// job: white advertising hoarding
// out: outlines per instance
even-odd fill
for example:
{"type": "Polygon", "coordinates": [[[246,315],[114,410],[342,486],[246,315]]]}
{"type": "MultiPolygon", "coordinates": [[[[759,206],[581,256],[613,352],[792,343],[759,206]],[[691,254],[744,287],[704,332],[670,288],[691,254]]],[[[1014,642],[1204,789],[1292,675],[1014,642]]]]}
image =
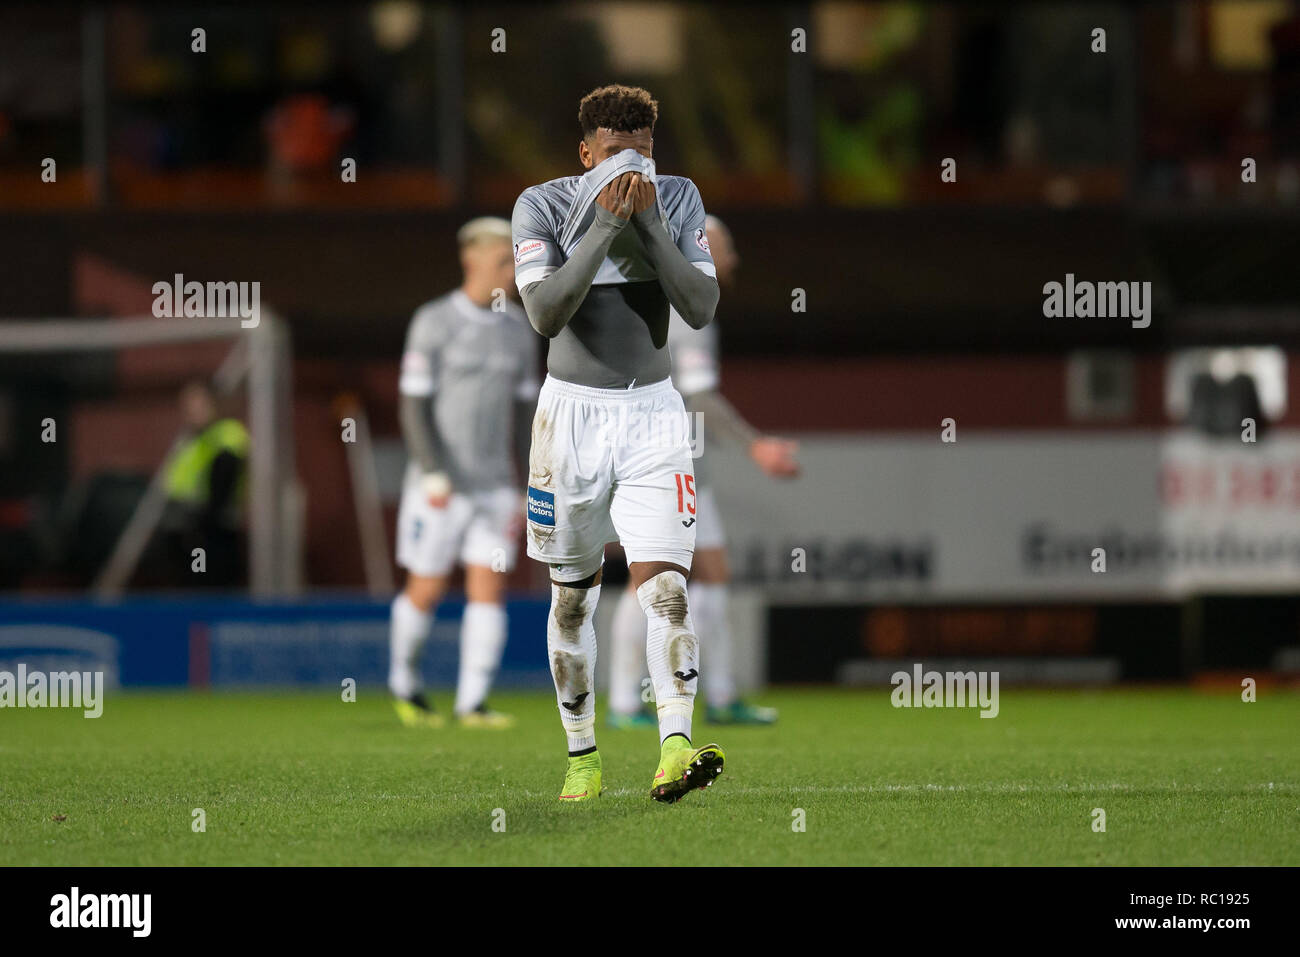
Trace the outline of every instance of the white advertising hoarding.
{"type": "Polygon", "coordinates": [[[767,585],[774,595],[843,600],[1166,598],[1201,590],[1300,590],[1300,431],[1276,432],[1253,444],[1175,431],[1060,433],[962,433],[958,424],[957,442],[941,443],[938,425],[932,436],[891,433],[801,437],[802,477],[791,482],[768,479],[737,451],[711,448],[705,428],[703,449],[711,456],[707,472],[719,498],[736,579],[767,585]],[[1096,548],[1105,549],[1105,572],[1097,571],[1096,548]]]}

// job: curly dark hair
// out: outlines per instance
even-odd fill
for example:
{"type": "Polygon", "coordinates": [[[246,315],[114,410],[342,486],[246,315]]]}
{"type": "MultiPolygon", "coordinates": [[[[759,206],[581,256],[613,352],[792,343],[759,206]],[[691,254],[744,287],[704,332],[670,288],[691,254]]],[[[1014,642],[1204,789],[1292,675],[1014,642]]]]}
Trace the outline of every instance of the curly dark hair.
{"type": "Polygon", "coordinates": [[[578,118],[584,139],[602,127],[621,132],[632,132],[646,128],[653,130],[657,118],[658,102],[643,88],[612,84],[594,90],[584,96],[579,105],[578,118]]]}

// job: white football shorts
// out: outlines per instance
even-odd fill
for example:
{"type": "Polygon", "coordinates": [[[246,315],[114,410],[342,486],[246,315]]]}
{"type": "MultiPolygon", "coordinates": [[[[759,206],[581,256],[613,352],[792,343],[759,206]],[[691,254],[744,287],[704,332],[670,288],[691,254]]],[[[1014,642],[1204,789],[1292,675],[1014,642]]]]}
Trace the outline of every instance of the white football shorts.
{"type": "Polygon", "coordinates": [[[399,508],[396,555],[398,564],[415,575],[439,577],[448,574],[456,563],[480,566],[503,572],[513,570],[517,559],[517,542],[521,521],[519,513],[520,494],[516,489],[505,487],[483,491],[453,492],[446,507],[439,509],[430,506],[420,487],[418,473],[407,472],[399,508]]]}
{"type": "Polygon", "coordinates": [[[669,380],[625,390],[586,388],[548,376],[542,386],[533,425],[526,507],[527,555],[550,565],[554,581],[578,581],[600,570],[606,543],[620,541],[629,562],[663,561],[690,569],[696,540],[697,508],[688,418],[681,397],[669,380]]]}
{"type": "Polygon", "coordinates": [[[726,544],[725,530],[718,510],[712,484],[697,489],[697,511],[698,515],[696,545],[696,550],[724,548],[726,544]]]}

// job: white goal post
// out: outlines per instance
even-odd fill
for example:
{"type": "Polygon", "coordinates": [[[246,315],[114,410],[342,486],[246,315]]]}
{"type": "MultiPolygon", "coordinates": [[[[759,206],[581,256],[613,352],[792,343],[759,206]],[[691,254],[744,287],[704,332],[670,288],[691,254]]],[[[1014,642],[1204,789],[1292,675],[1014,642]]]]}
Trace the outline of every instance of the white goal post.
{"type": "MultiPolygon", "coordinates": [[[[302,497],[295,475],[292,417],[292,371],[289,336],[284,323],[263,305],[257,325],[245,329],[237,319],[221,318],[158,319],[154,318],[0,320],[0,353],[69,353],[230,339],[233,347],[212,381],[217,393],[230,393],[242,383],[247,389],[249,434],[251,441],[248,505],[250,588],[257,597],[287,596],[301,592],[302,497]]],[[[166,493],[162,477],[169,462],[164,458],[95,584],[96,595],[109,599],[122,593],[161,515],[166,493]]]]}

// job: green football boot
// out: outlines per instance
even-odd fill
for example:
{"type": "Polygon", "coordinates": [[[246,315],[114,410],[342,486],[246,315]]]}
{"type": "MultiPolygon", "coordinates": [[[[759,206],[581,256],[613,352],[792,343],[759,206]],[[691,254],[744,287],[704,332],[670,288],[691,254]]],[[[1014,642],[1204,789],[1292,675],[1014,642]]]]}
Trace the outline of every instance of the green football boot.
{"type": "Polygon", "coordinates": [[[711,786],[715,779],[722,773],[725,759],[724,751],[717,744],[709,744],[696,749],[683,736],[675,735],[664,741],[661,750],[661,758],[650,795],[655,800],[666,803],[675,803],[692,790],[711,786]]]}
{"type": "Polygon", "coordinates": [[[730,725],[771,725],[777,721],[778,713],[775,708],[754,705],[738,699],[728,706],[719,708],[708,707],[706,711],[706,721],[711,724],[730,725]]]}
{"type": "Polygon", "coordinates": [[[602,764],[599,752],[595,751],[581,756],[569,757],[568,768],[560,797],[560,801],[585,801],[599,798],[602,788],[601,778],[602,764]]]}
{"type": "Polygon", "coordinates": [[[502,730],[512,728],[515,724],[514,716],[491,709],[486,703],[482,703],[476,709],[456,715],[458,723],[463,728],[475,729],[502,730]]]}
{"type": "Polygon", "coordinates": [[[658,717],[651,711],[647,709],[644,709],[628,714],[610,710],[607,714],[606,723],[608,727],[617,730],[630,730],[642,728],[658,728],[658,717]]]}
{"type": "Polygon", "coordinates": [[[444,720],[441,714],[435,711],[423,694],[418,693],[407,698],[397,697],[393,698],[393,704],[400,720],[406,727],[441,728],[444,720]]]}

